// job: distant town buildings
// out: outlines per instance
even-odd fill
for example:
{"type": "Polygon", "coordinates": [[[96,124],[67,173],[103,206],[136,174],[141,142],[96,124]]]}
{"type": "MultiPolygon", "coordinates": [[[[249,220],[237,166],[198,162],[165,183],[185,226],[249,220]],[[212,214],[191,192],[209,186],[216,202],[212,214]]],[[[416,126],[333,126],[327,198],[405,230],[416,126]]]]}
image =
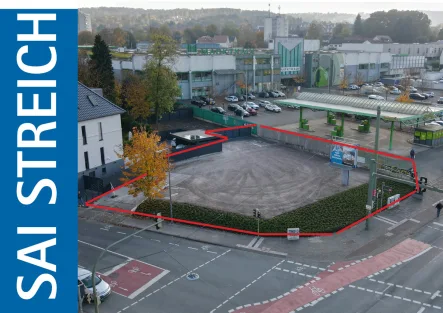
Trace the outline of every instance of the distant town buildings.
{"type": "Polygon", "coordinates": [[[92,32],[92,28],[91,19],[90,15],[83,12],[79,10],[78,13],[78,33],[82,32],[83,31],[88,31],[92,32]]]}
{"type": "Polygon", "coordinates": [[[197,39],[196,43],[199,44],[216,44],[220,46],[220,48],[231,48],[236,46],[237,41],[236,37],[232,36],[221,35],[217,35],[213,37],[207,36],[203,36],[197,39]]]}
{"type": "Polygon", "coordinates": [[[277,16],[265,18],[264,31],[264,39],[265,43],[269,43],[273,41],[276,37],[288,37],[289,35],[289,26],[288,21],[285,17],[281,15],[277,15],[277,16]]]}

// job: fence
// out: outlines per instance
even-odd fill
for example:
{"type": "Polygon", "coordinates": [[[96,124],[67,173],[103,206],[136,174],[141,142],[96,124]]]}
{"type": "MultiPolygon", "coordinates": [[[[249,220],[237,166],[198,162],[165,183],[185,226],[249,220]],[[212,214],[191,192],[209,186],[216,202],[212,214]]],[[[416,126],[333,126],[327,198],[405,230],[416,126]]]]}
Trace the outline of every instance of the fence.
{"type": "MultiPolygon", "coordinates": [[[[262,128],[258,128],[258,136],[259,136],[265,139],[275,141],[294,148],[329,158],[331,149],[331,144],[312,139],[289,134],[282,133],[262,128]]],[[[378,169],[386,174],[393,176],[405,177],[409,175],[409,171],[412,167],[411,163],[407,161],[392,158],[381,155],[378,155],[377,161],[378,165],[378,169]]],[[[359,150],[358,153],[358,167],[363,168],[369,168],[369,162],[371,159],[375,159],[375,154],[359,150]]],[[[372,148],[371,146],[366,148],[372,148]]]]}
{"type": "MultiPolygon", "coordinates": [[[[229,127],[236,126],[241,126],[249,124],[255,124],[232,116],[226,115],[222,115],[205,109],[201,109],[197,107],[192,107],[194,117],[202,119],[216,124],[229,127]]],[[[257,135],[257,126],[254,126],[251,131],[253,135],[257,135]]]]}

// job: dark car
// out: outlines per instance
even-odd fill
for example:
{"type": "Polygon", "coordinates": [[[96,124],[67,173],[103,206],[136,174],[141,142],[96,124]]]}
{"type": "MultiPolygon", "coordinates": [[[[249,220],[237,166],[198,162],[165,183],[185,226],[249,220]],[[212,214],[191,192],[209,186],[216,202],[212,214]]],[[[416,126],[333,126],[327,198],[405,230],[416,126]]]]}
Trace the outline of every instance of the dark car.
{"type": "Polygon", "coordinates": [[[237,116],[241,116],[243,115],[245,117],[249,117],[250,115],[250,113],[244,110],[245,109],[239,107],[239,108],[234,111],[234,112],[237,116]]]}
{"type": "Polygon", "coordinates": [[[211,105],[215,105],[215,101],[211,98],[205,96],[201,96],[198,98],[206,103],[206,104],[211,105]]]}
{"type": "Polygon", "coordinates": [[[241,108],[239,105],[234,103],[230,103],[229,105],[228,103],[228,110],[233,111],[234,111],[241,108]]]}
{"type": "Polygon", "coordinates": [[[216,113],[224,115],[225,113],[226,115],[226,112],[223,108],[219,107],[215,107],[211,108],[211,111],[216,113]]]}
{"type": "Polygon", "coordinates": [[[265,98],[269,98],[269,94],[266,92],[260,92],[259,95],[259,97],[265,98]]]}
{"type": "Polygon", "coordinates": [[[409,96],[410,99],[419,100],[425,100],[426,98],[426,97],[418,93],[411,93],[409,96]]]}
{"type": "Polygon", "coordinates": [[[200,106],[205,106],[206,104],[206,102],[202,100],[198,99],[193,99],[192,101],[191,99],[191,104],[192,104],[200,106]]]}
{"type": "Polygon", "coordinates": [[[236,94],[238,95],[234,95],[238,98],[238,101],[245,101],[246,99],[245,95],[240,94],[236,94]]]}
{"type": "Polygon", "coordinates": [[[443,97],[440,97],[438,101],[436,102],[439,104],[443,104],[443,97]]]}

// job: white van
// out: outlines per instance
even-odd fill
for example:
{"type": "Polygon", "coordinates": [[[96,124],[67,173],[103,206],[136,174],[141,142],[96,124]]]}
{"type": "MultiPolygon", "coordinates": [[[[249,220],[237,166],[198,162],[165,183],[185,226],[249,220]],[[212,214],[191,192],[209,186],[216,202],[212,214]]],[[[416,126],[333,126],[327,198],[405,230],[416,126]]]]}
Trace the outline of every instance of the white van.
{"type": "MultiPolygon", "coordinates": [[[[89,271],[85,269],[78,267],[78,280],[79,280],[84,284],[86,293],[90,293],[93,297],[92,273],[89,271]]],[[[111,294],[111,289],[109,285],[97,275],[96,274],[95,279],[96,291],[98,296],[100,296],[100,300],[102,301],[106,298],[111,294]]]]}

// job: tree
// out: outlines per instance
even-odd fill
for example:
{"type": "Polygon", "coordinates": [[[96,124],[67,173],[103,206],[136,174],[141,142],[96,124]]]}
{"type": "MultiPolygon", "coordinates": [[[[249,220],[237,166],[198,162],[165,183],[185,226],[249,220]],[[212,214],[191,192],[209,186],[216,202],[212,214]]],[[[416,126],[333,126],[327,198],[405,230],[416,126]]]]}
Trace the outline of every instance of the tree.
{"type": "Polygon", "coordinates": [[[147,85],[142,76],[134,74],[129,74],[125,79],[122,85],[121,96],[121,103],[125,110],[126,109],[134,120],[141,121],[151,115],[151,106],[148,97],[149,89],[148,91],[147,85]]]}
{"type": "Polygon", "coordinates": [[[348,87],[348,78],[345,74],[340,80],[339,84],[339,88],[343,90],[343,95],[344,93],[344,92],[348,87]]]}
{"type": "Polygon", "coordinates": [[[127,38],[127,33],[120,28],[116,28],[113,30],[112,37],[112,44],[119,47],[123,47],[125,45],[127,38]]]}
{"type": "Polygon", "coordinates": [[[267,48],[267,46],[265,42],[264,41],[264,32],[262,31],[260,31],[256,33],[256,44],[257,48],[267,48]]]}
{"type": "Polygon", "coordinates": [[[137,45],[137,42],[133,33],[129,31],[127,32],[126,33],[126,47],[131,49],[135,49],[137,45]]]}
{"type": "MultiPolygon", "coordinates": [[[[354,83],[358,86],[362,87],[361,86],[365,83],[364,75],[360,72],[357,72],[357,75],[356,75],[354,83]]],[[[360,93],[360,90],[362,89],[358,89],[358,93],[360,93]]]]}
{"type": "Polygon", "coordinates": [[[233,36],[238,38],[240,33],[238,27],[234,24],[231,22],[226,24],[225,24],[223,28],[222,27],[221,35],[233,36]]]}
{"type": "Polygon", "coordinates": [[[361,16],[362,15],[358,14],[355,20],[353,27],[353,35],[359,36],[363,35],[363,25],[362,21],[361,16]]]}
{"type": "Polygon", "coordinates": [[[349,25],[346,23],[338,23],[334,26],[333,31],[333,37],[347,37],[351,35],[351,31],[349,25]]]}
{"type": "Polygon", "coordinates": [[[182,38],[182,34],[178,31],[174,31],[173,36],[172,34],[172,38],[178,42],[179,43],[181,43],[182,38]]]}
{"type": "Polygon", "coordinates": [[[83,31],[78,34],[78,45],[92,45],[94,42],[94,37],[92,33],[88,31],[83,31]]]}
{"type": "Polygon", "coordinates": [[[161,192],[165,184],[167,175],[169,168],[168,154],[170,149],[166,142],[160,143],[161,137],[155,132],[148,133],[145,128],[133,128],[133,135],[131,141],[123,146],[123,153],[118,155],[121,159],[125,160],[125,166],[129,170],[123,170],[123,176],[120,180],[125,183],[144,174],[144,177],[135,181],[128,185],[128,193],[134,197],[138,196],[141,192],[147,199],[162,198],[163,194],[161,192]]]}
{"type": "Polygon", "coordinates": [[[218,34],[218,30],[216,25],[215,24],[211,24],[206,27],[206,35],[213,37],[218,34]]]}
{"type": "Polygon", "coordinates": [[[197,39],[197,37],[193,31],[192,29],[188,28],[184,30],[183,38],[184,40],[187,44],[195,44],[197,39]]]}
{"type": "Polygon", "coordinates": [[[79,50],[78,53],[78,81],[85,85],[85,86],[92,87],[97,87],[99,84],[99,80],[97,76],[95,71],[92,70],[90,63],[90,58],[85,50],[79,50]]]}
{"type": "Polygon", "coordinates": [[[152,54],[152,58],[147,63],[144,71],[147,82],[147,86],[149,91],[148,96],[148,101],[154,105],[157,130],[159,118],[165,113],[172,111],[176,98],[180,96],[181,94],[176,75],[169,66],[173,63],[177,54],[177,42],[170,37],[158,34],[153,36],[153,43],[150,52],[152,54]]]}
{"type": "Polygon", "coordinates": [[[306,37],[306,39],[321,39],[322,35],[322,29],[320,24],[314,21],[309,25],[309,26],[306,37]]]}
{"type": "Polygon", "coordinates": [[[112,64],[112,57],[108,45],[102,40],[100,35],[96,35],[91,57],[90,68],[98,78],[98,87],[103,89],[103,96],[112,102],[115,102],[115,81],[112,64]]]}
{"type": "Polygon", "coordinates": [[[439,40],[443,40],[443,28],[441,28],[438,33],[437,38],[439,40]]]}
{"type": "Polygon", "coordinates": [[[252,49],[256,48],[255,44],[254,43],[250,41],[247,41],[245,42],[243,47],[246,49],[252,49]]]}
{"type": "Polygon", "coordinates": [[[111,29],[105,28],[98,33],[103,41],[108,45],[113,45],[113,41],[112,43],[113,37],[113,31],[111,29]]]}

